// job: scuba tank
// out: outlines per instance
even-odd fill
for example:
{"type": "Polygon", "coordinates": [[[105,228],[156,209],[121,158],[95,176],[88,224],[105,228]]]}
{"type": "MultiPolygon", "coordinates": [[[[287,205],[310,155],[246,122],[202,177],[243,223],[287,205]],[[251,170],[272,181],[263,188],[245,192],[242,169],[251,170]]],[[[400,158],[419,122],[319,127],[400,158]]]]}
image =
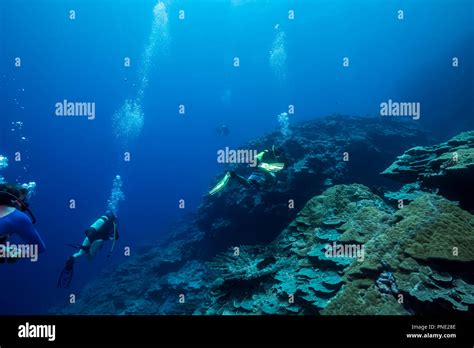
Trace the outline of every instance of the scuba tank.
{"type": "Polygon", "coordinates": [[[108,257],[112,254],[115,244],[116,240],[119,238],[118,234],[117,219],[113,213],[107,213],[96,220],[85,232],[91,244],[95,241],[100,239],[105,241],[113,239],[112,245],[108,257]]]}
{"type": "Polygon", "coordinates": [[[93,223],[91,225],[85,232],[86,235],[91,243],[98,239],[106,240],[113,239],[118,239],[117,226],[116,217],[111,213],[104,215],[99,218],[93,223]],[[110,233],[111,229],[113,229],[113,234],[110,233]]]}

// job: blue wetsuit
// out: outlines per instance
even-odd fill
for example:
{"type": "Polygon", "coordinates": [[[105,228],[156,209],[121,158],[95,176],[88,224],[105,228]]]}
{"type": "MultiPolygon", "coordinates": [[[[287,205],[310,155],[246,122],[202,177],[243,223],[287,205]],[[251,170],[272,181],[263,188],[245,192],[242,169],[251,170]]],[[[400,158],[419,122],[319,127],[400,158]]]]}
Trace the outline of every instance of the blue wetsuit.
{"type": "Polygon", "coordinates": [[[45,245],[43,241],[31,222],[27,215],[20,211],[16,209],[13,212],[1,218],[0,219],[0,236],[7,234],[7,235],[11,236],[16,235],[21,239],[23,243],[27,244],[31,244],[38,245],[38,252],[41,253],[45,251],[45,245]]]}

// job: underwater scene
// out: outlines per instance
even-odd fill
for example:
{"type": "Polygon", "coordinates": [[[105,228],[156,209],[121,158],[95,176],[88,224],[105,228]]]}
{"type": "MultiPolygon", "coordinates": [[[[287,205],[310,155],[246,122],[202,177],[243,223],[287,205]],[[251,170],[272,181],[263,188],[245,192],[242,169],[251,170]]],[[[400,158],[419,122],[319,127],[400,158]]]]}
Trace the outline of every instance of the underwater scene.
{"type": "Polygon", "coordinates": [[[1,0],[0,9],[0,315],[45,315],[326,316],[464,314],[474,311],[474,118],[473,85],[474,13],[472,0],[353,0],[65,0],[1,0]]]}

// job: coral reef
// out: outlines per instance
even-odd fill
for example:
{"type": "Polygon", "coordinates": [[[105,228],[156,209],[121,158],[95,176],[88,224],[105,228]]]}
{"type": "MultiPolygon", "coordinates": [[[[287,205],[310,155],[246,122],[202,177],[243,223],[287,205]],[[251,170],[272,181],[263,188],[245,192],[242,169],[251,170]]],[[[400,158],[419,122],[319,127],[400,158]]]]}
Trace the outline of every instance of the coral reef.
{"type": "MultiPolygon", "coordinates": [[[[474,215],[441,195],[447,187],[443,180],[452,181],[473,169],[465,154],[471,149],[469,132],[447,141],[445,146],[417,147],[398,159],[384,174],[392,179],[403,175],[406,185],[399,190],[393,184],[389,193],[378,185],[390,185],[390,180],[376,176],[392,162],[397,154],[414,145],[427,141],[426,135],[403,123],[387,123],[371,119],[334,116],[292,127],[292,138],[279,142],[278,133],[273,133],[247,145],[260,150],[275,145],[283,149],[289,164],[274,188],[258,191],[231,184],[219,195],[205,198],[196,215],[192,215],[175,225],[164,239],[144,252],[105,272],[103,276],[82,291],[75,305],[52,309],[53,313],[82,314],[193,314],[206,315],[275,314],[368,315],[406,315],[422,313],[465,312],[474,310],[474,277],[471,270],[474,265],[474,215]],[[458,164],[452,166],[441,160],[437,172],[426,175],[436,159],[456,148],[461,155],[458,164]],[[428,175],[443,177],[441,187],[429,183],[428,175]],[[345,151],[351,159],[347,163],[341,159],[345,151]],[[421,156],[416,164],[409,159],[416,155],[421,156]],[[295,208],[288,207],[289,199],[295,202],[295,208]],[[404,205],[392,204],[403,199],[404,205]],[[428,153],[426,161],[420,159],[428,153]]],[[[244,175],[252,169],[229,166],[244,175]]]]}
{"type": "Polygon", "coordinates": [[[392,164],[382,172],[383,176],[388,177],[401,182],[412,183],[418,182],[423,186],[427,188],[434,188],[439,189],[439,193],[449,199],[459,201],[461,205],[467,209],[474,209],[474,185],[472,185],[472,179],[474,176],[474,131],[470,131],[462,133],[443,143],[431,146],[416,146],[406,151],[392,164]]]}
{"type": "Polygon", "coordinates": [[[235,247],[206,262],[202,260],[183,261],[181,256],[191,245],[174,242],[165,247],[159,247],[122,265],[114,272],[97,283],[94,290],[86,291],[77,304],[61,311],[62,313],[175,314],[267,314],[313,314],[334,315],[347,314],[362,315],[367,314],[400,315],[420,312],[463,311],[473,310],[474,280],[469,270],[474,263],[474,217],[451,202],[437,195],[425,194],[403,208],[396,211],[362,184],[334,186],[310,200],[285,230],[269,245],[235,247]],[[363,245],[365,249],[363,258],[327,255],[327,246],[335,242],[343,244],[348,242],[363,245]],[[180,296],[184,296],[184,303],[179,302],[180,296]],[[147,276],[142,272],[146,264],[147,276]]]}
{"type": "MultiPolygon", "coordinates": [[[[252,245],[270,242],[284,229],[309,199],[325,190],[329,186],[345,183],[360,183],[372,188],[382,186],[397,188],[393,182],[377,175],[392,162],[396,155],[415,145],[426,144],[429,140],[426,134],[408,122],[382,120],[375,118],[366,118],[335,115],[290,126],[292,134],[290,138],[282,138],[280,132],[274,132],[249,143],[242,147],[257,150],[271,149],[273,145],[280,149],[286,159],[287,165],[284,171],[278,173],[278,183],[269,189],[259,190],[244,188],[236,184],[230,184],[217,196],[206,196],[198,210],[196,222],[198,228],[205,233],[206,239],[204,250],[211,256],[234,245],[247,244],[252,245]],[[289,201],[294,202],[294,208],[289,209],[289,201]]],[[[254,169],[241,165],[230,165],[228,169],[233,170],[244,176],[248,176],[254,169]]]]}
{"type": "Polygon", "coordinates": [[[363,291],[371,291],[375,295],[364,305],[363,314],[380,314],[383,307],[388,305],[385,314],[404,314],[420,312],[435,312],[454,310],[472,310],[473,277],[468,271],[474,263],[474,216],[461,209],[455,204],[437,195],[425,194],[393,214],[394,220],[387,223],[383,232],[375,234],[365,245],[366,256],[363,262],[351,264],[345,272],[346,287],[337,296],[323,314],[357,314],[349,311],[349,298],[363,291]],[[396,285],[397,291],[387,295],[385,291],[376,293],[377,281],[383,272],[390,272],[396,285]],[[392,298],[387,304],[387,296],[392,298]],[[398,308],[393,305],[399,303],[398,308]]]}

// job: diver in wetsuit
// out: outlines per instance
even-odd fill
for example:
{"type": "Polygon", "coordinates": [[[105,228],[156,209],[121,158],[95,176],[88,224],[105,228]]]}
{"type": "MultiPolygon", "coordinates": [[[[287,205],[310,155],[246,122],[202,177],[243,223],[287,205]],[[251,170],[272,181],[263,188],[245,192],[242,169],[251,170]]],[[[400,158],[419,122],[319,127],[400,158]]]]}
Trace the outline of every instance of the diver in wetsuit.
{"type": "Polygon", "coordinates": [[[117,223],[117,218],[112,212],[108,212],[95,221],[85,232],[86,236],[82,244],[83,245],[69,245],[79,250],[67,259],[66,264],[59,278],[57,285],[58,288],[68,288],[71,282],[73,274],[73,268],[76,258],[82,256],[86,256],[89,261],[93,260],[106,241],[112,241],[112,246],[108,256],[110,256],[113,250],[116,240],[119,239],[117,223]]]}
{"type": "Polygon", "coordinates": [[[257,167],[261,170],[252,172],[248,178],[239,175],[233,171],[228,171],[222,179],[210,190],[209,194],[213,195],[221,191],[228,183],[230,179],[234,179],[241,184],[247,187],[253,187],[259,189],[267,185],[273,185],[276,181],[276,173],[284,169],[285,164],[284,163],[283,156],[277,153],[274,145],[271,150],[265,150],[257,154],[256,159],[257,167]]]}
{"type": "MultiPolygon", "coordinates": [[[[27,203],[28,189],[17,185],[4,183],[0,185],[0,244],[4,245],[12,236],[16,235],[21,239],[23,243],[38,246],[38,252],[41,253],[46,250],[45,244],[33,225],[37,221],[31,212],[27,203]],[[29,214],[30,218],[26,215],[29,214]]],[[[9,263],[17,261],[17,258],[0,258],[0,263],[9,263]]]]}

